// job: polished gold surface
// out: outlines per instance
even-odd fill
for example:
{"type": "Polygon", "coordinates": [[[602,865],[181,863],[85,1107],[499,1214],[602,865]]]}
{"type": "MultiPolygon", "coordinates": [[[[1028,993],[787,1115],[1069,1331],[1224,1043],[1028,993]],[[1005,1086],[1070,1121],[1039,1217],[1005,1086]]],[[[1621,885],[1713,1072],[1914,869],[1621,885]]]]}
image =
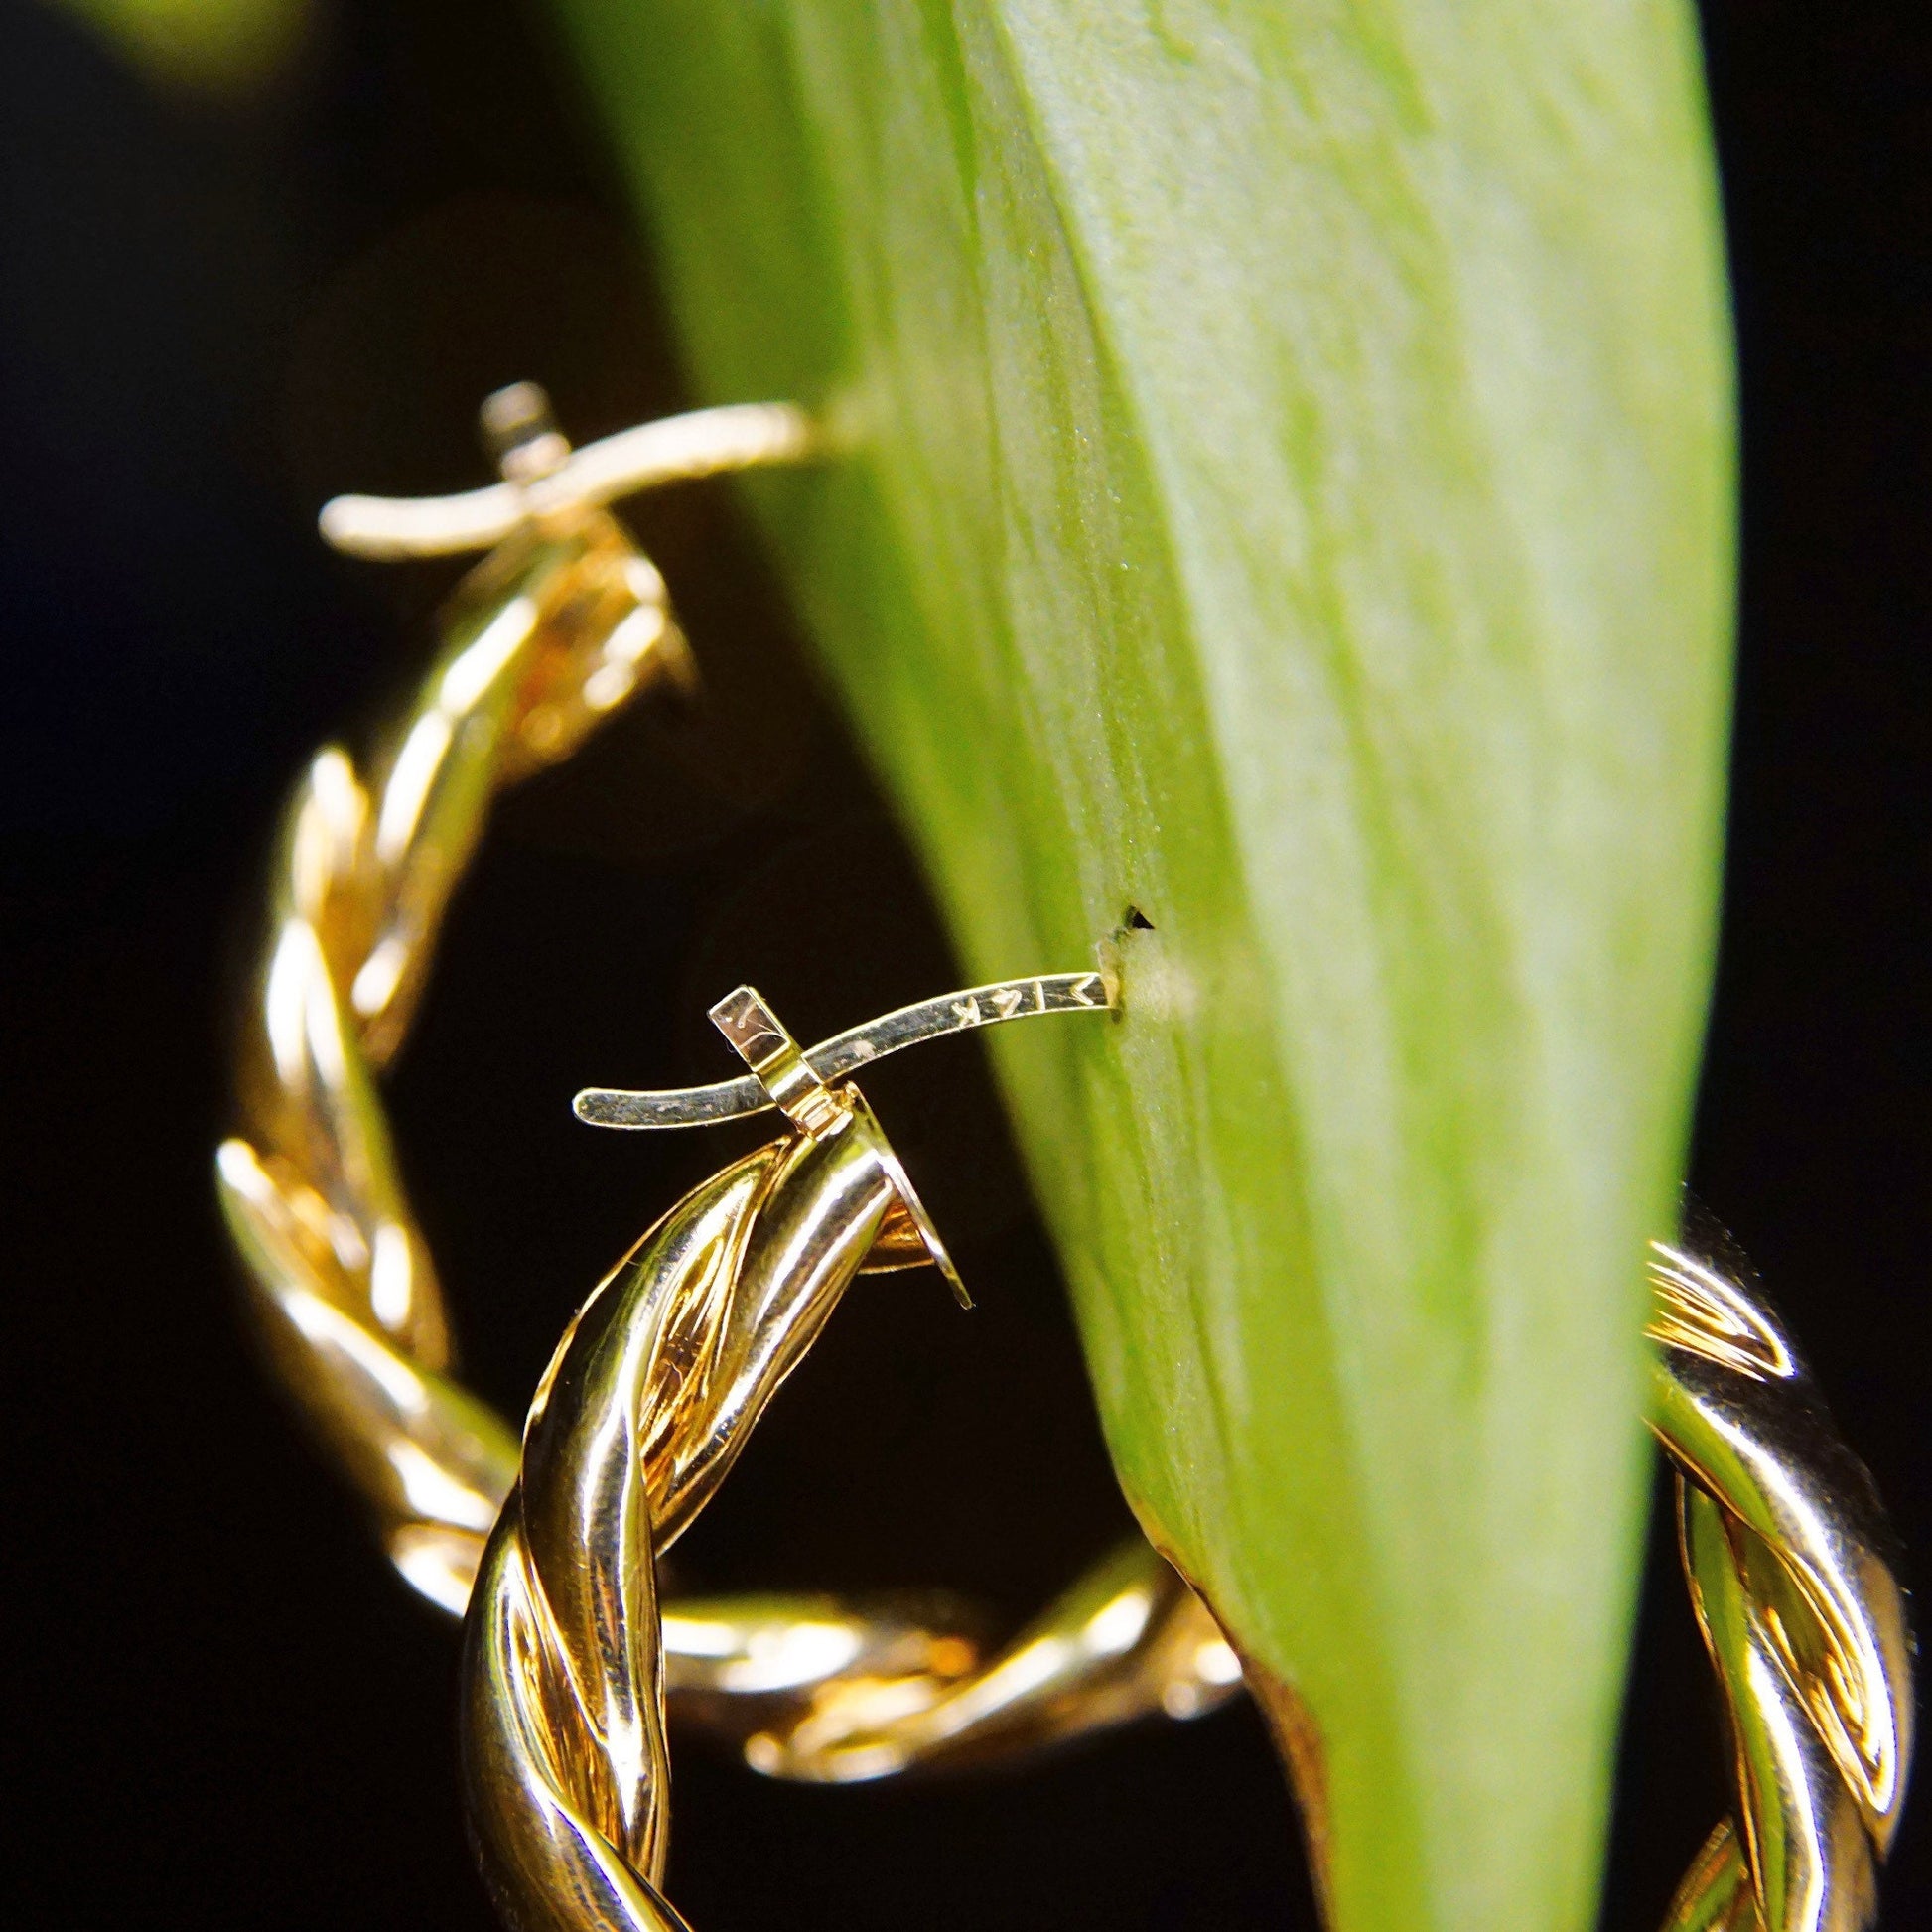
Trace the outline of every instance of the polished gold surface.
{"type": "MultiPolygon", "coordinates": [[[[271,1362],[373,1511],[395,1567],[432,1603],[460,1615],[518,1462],[515,1430],[455,1380],[445,1297],[401,1183],[375,1076],[405,1037],[446,906],[500,786],[571,754],[603,718],[656,681],[688,676],[688,657],[658,574],[597,505],[622,488],[807,453],[811,438],[788,405],[699,412],[571,455],[534,388],[518,384],[484,406],[506,479],[499,490],[420,505],[345,498],[324,516],[331,538],[365,555],[421,554],[500,538],[499,548],[464,582],[445,621],[444,650],[363,767],[335,746],[316,757],[289,806],[271,876],[264,956],[245,1020],[238,1071],[238,1133],[217,1152],[217,1183],[271,1362]]],[[[671,1606],[664,1619],[669,1695],[679,1717],[756,1750],[774,1775],[830,1775],[791,1733],[824,1703],[887,1686],[906,1717],[1008,1665],[1008,1651],[983,1661],[978,1632],[916,1600],[871,1605],[769,1596],[671,1606]]],[[[1101,975],[1076,972],[966,990],[861,1026],[805,1055],[821,1083],[924,1037],[1039,1013],[1092,1011],[1112,1003],[1101,975]]],[[[1156,1610],[1138,1646],[1139,1675],[1095,1653],[1089,1662],[1110,1688],[1085,1709],[1088,1727],[1163,1709],[1205,1708],[1225,1693],[1225,1660],[1210,1656],[1208,1677],[1152,1668],[1171,1620],[1184,1633],[1205,1616],[1150,1550],[1134,1548],[1156,1610]]],[[[963,1297],[943,1247],[905,1183],[876,1244],[876,1266],[938,1260],[963,1297]]],[[[754,1076],[664,1102],[673,1122],[718,1119],[775,1104],[754,1076]]],[[[1052,1722],[1010,1731],[1045,1743],[1071,1727],[1062,1699],[1052,1722]]]]}
{"type": "MultiPolygon", "coordinates": [[[[290,803],[270,875],[264,953],[239,1042],[236,1134],[217,1153],[219,1195],[254,1291],[250,1301],[274,1365],[371,1504],[396,1566],[425,1596],[459,1612],[486,1535],[516,1470],[515,1433],[453,1381],[445,1305],[429,1251],[406,1201],[374,1077],[406,1034],[451,891],[471,856],[496,789],[571,754],[602,720],[650,683],[685,676],[688,657],[659,574],[601,508],[533,505],[528,492],[572,463],[538,390],[521,384],[484,408],[510,494],[525,506],[453,600],[437,661],[362,767],[333,745],[315,758],[290,803]]],[[[664,474],[690,474],[771,456],[781,446],[750,439],[736,417],[711,444],[702,418],[679,420],[664,474]]]]}
{"type": "Polygon", "coordinates": [[[473,1828],[487,1878],[507,1917],[519,1927],[659,1927],[681,1923],[659,1895],[666,1836],[663,1661],[653,1549],[669,1543],[714,1491],[756,1418],[864,1261],[893,1196],[869,1124],[849,1113],[819,1136],[776,1143],[737,1163],[688,1195],[641,1243],[575,1319],[540,1386],[526,1430],[522,1467],[487,1546],[468,1614],[462,1711],[465,1771],[473,1828]]]}
{"type": "Polygon", "coordinates": [[[952,1769],[1026,1752],[1154,1714],[1191,1720],[1229,1700],[1241,1686],[1240,1663],[1198,1597],[1148,1544],[1136,1538],[1088,1573],[995,1658],[947,1683],[936,1673],[894,1675],[855,1665],[828,1679],[796,1715],[752,1733],[743,1749],[748,1764],[769,1775],[819,1782],[856,1783],[914,1769],[952,1769]]]}
{"type": "MultiPolygon", "coordinates": [[[[741,987],[712,1016],[791,1122],[792,1133],[728,1168],[683,1198],[600,1288],[567,1331],[531,1407],[519,1474],[488,1543],[468,1614],[462,1704],[465,1774],[473,1827],[488,1883],[513,1925],[576,1932],[680,1925],[660,1891],[666,1837],[665,1670],[654,1562],[714,1493],[758,1418],[854,1278],[877,1256],[890,1269],[903,1262],[893,1216],[927,1224],[883,1134],[855,1087],[827,1088],[759,995],[741,987]]],[[[816,1676],[817,1696],[753,1738],[751,1758],[792,1750],[826,1777],[877,1775],[907,1763],[916,1745],[880,1762],[879,1725],[907,1725],[907,1699],[935,1683],[943,1645],[915,1627],[858,1623],[836,1612],[786,1623],[762,1661],[729,1608],[715,1621],[739,1671],[708,1688],[782,1698],[816,1676]]],[[[1075,1605],[1077,1639],[1026,1639],[996,1668],[922,1698],[918,1743],[998,1741],[1017,1722],[1036,1737],[1055,1726],[1054,1695],[1105,1697],[1104,1659],[1125,1670],[1156,1613],[1145,1580],[1129,1566],[1105,1578],[1075,1605]]]]}
{"type": "Polygon", "coordinates": [[[1723,1691],[1733,1759],[1734,1806],[1687,1876],[1667,1922],[1667,1932],[1725,1927],[1751,1932],[1862,1932],[1876,1921],[1876,1875],[1902,1809],[1912,1744],[1912,1646],[1904,1600],[1886,1555],[1889,1540],[1869,1477],[1841,1442],[1795,1349],[1741,1261],[1715,1230],[1699,1230],[1699,1246],[1657,1246],[1652,1262],[1653,1337],[1660,1345],[1651,1425],[1677,1468],[1682,1552],[1697,1615],[1723,1691]]]}

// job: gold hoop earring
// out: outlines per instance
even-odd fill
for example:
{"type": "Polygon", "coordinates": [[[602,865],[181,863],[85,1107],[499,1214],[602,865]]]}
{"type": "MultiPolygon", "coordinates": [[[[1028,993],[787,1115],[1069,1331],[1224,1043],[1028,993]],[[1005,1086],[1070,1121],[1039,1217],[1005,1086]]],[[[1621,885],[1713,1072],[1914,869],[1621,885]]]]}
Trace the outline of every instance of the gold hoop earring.
{"type": "MultiPolygon", "coordinates": [[[[603,720],[649,687],[688,677],[689,657],[660,576],[603,507],[633,488],[812,456],[813,429],[792,405],[739,405],[647,424],[572,453],[533,384],[492,395],[482,412],[503,481],[466,495],[410,501],[345,496],[324,508],[322,529],[340,550],[381,560],[493,548],[454,595],[438,658],[361,770],[335,745],[318,754],[288,805],[271,872],[264,949],[240,1046],[236,1134],[217,1150],[217,1191],[250,1288],[249,1307],[277,1376],[367,1504],[398,1573],[430,1603],[459,1616],[518,1462],[514,1429],[457,1381],[443,1289],[406,1197],[375,1076],[402,1043],[433,956],[443,910],[479,840],[495,791],[570,755],[603,720]]],[[[1024,1636],[988,1662],[973,1637],[889,1603],[786,1594],[673,1604],[664,1620],[671,1702],[680,1720],[719,1733],[772,1776],[851,1777],[858,1761],[772,1743],[839,1684],[852,1696],[890,1681],[900,1701],[977,1693],[971,1723],[958,1722],[953,1753],[1016,1748],[1161,1709],[1189,1715],[1231,1694],[1237,1670],[1205,1611],[1169,1567],[1138,1541],[1072,1587],[1044,1624],[1114,1605],[1111,1629],[1137,1628],[1136,1641],[1068,1650],[1046,1635],[1024,1636]],[[999,1694],[1038,1669],[1050,1639],[1058,1704],[999,1694]],[[1206,1661],[1191,1677],[1162,1661],[1174,1644],[1206,1661]]],[[[1009,989],[980,989],[989,1014],[1009,989]]]]}

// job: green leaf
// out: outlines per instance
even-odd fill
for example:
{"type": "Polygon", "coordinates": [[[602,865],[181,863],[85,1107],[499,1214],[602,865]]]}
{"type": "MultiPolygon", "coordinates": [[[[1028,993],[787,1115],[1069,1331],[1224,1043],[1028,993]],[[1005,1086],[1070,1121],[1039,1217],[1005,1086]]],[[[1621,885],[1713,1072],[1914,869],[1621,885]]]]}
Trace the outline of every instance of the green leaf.
{"type": "Polygon", "coordinates": [[[1714,188],[1692,17],[1680,0],[560,0],[648,214],[699,387],[709,400],[790,394],[829,409],[851,453],[758,499],[827,661],[923,853],[967,965],[983,976],[1080,965],[1132,904],[1154,923],[1121,939],[1128,1016],[1115,1028],[1021,1029],[997,1046],[1002,1075],[1073,1290],[1114,1458],[1141,1518],[1311,1723],[1333,1922],[1345,1932],[1581,1928],[1591,1921],[1643,1498],[1641,1243],[1671,1226],[1710,966],[1720,834],[1731,581],[1731,391],[1714,188]]]}

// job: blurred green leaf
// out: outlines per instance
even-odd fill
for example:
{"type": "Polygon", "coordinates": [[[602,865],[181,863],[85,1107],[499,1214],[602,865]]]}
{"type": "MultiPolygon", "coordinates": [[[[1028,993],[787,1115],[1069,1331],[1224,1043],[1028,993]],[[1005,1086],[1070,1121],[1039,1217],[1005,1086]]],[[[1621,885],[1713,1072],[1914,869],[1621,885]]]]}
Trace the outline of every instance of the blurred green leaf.
{"type": "Polygon", "coordinates": [[[301,46],[310,23],[311,0],[56,0],[59,5],[86,20],[150,78],[171,89],[209,95],[246,94],[271,81],[301,46]]]}
{"type": "Polygon", "coordinates": [[[1121,940],[1128,1015],[1117,1028],[1023,1029],[998,1043],[1001,1071],[1074,1293],[1116,1465],[1148,1529],[1200,1584],[1249,1655],[1300,1695],[1317,1736],[1332,1918],[1344,1932],[1584,1928],[1592,1916],[1643,1497],[1641,1243],[1671,1226],[1710,966],[1722,808],[1732,548],[1730,373],[1713,180],[1691,9],[1675,0],[559,0],[648,213],[700,389],[711,399],[789,394],[826,405],[852,444],[836,467],[760,486],[760,507],[853,718],[921,847],[966,962],[983,976],[1079,965],[1132,904],[1154,924],[1121,940]]]}

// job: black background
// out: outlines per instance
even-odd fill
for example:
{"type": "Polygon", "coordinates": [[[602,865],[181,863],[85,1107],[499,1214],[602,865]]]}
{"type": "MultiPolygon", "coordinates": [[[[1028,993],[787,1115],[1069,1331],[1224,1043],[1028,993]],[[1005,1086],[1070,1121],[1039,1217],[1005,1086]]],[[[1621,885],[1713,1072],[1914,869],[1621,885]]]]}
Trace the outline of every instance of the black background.
{"type": "MultiPolygon", "coordinates": [[[[269,826],[290,775],[321,739],[369,720],[425,641],[448,573],[341,564],[311,534],[326,493],[482,480],[470,422],[489,386],[538,373],[582,437],[682,402],[646,271],[566,71],[514,0],[356,0],[339,10],[295,82],[246,110],[197,111],[149,95],[63,16],[0,2],[0,1086],[8,1119],[4,1269],[13,1857],[28,1922],[488,1926],[465,1851],[452,1778],[453,1632],[386,1574],[353,1507],[294,1436],[241,1342],[207,1163],[223,1121],[224,1028],[269,826]]],[[[1926,1349],[1927,655],[1922,622],[1932,435],[1932,36],[1910,6],[1714,5],[1705,14],[1735,279],[1745,436],[1742,654],[1725,945],[1699,1123],[1695,1182],[1772,1282],[1923,1567],[1932,1542],[1926,1349]]],[[[955,979],[907,856],[805,668],[783,605],[724,492],[698,487],[640,506],[635,518],[699,641],[708,694],[682,714],[645,706],[580,759],[506,799],[448,930],[434,991],[390,1093],[416,1201],[455,1297],[471,1379],[514,1410],[583,1288],[720,1148],[587,1134],[560,1104],[572,1086],[713,1077],[703,1006],[753,976],[807,1037],[955,979]]],[[[972,1049],[949,1046],[871,1084],[982,1303],[960,1318],[928,1276],[865,1285],[771,1418],[684,1561],[708,1586],[954,1583],[1019,1617],[1123,1527],[1055,1277],[972,1049]]],[[[783,1790],[682,1749],[671,1889],[699,1927],[1311,1925],[1279,1776],[1246,1710],[1092,1746],[1033,1775],[852,1794],[783,1790]]],[[[1713,1709],[1667,1544],[1652,1559],[1619,1788],[1605,1925],[1647,1929],[1723,1801],[1713,1709]]],[[[1909,1817],[1891,1870],[1889,1924],[1932,1910],[1932,1834],[1909,1817]]]]}

